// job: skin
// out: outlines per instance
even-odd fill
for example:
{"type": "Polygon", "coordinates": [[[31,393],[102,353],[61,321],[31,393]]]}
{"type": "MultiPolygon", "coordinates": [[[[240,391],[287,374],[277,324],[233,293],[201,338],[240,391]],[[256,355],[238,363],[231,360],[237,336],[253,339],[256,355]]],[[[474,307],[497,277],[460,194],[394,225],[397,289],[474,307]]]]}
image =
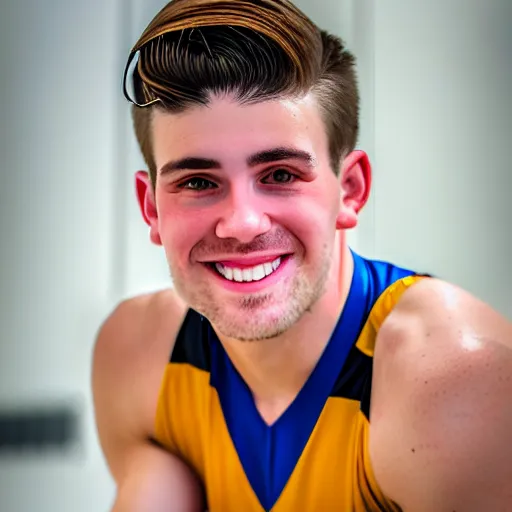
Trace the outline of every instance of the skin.
{"type": "MultiPolygon", "coordinates": [[[[242,106],[229,97],[212,97],[209,106],[194,107],[179,115],[156,111],[153,120],[154,156],[159,173],[154,191],[145,172],[136,173],[137,196],[153,243],[164,246],[175,289],[129,300],[116,309],[100,331],[95,353],[93,381],[99,437],[119,490],[116,512],[139,511],[136,500],[160,500],[163,505],[152,510],[200,510],[200,484],[178,460],[150,444],[160,380],[187,306],[198,310],[209,319],[238,371],[251,389],[262,418],[271,425],[292,402],[322,354],[348,295],[353,267],[344,232],[356,226],[358,214],[368,197],[372,180],[366,153],[357,150],[343,157],[335,174],[329,164],[328,141],[315,98],[310,95],[300,99],[277,100],[242,106]],[[210,267],[213,262],[247,264],[286,255],[278,279],[232,287],[210,267]],[[277,158],[250,162],[252,156],[283,147],[308,154],[310,158],[277,158]],[[152,473],[171,483],[162,487],[152,473]]],[[[492,503],[476,485],[467,461],[480,472],[485,461],[485,482],[498,488],[510,475],[512,457],[504,456],[503,443],[512,428],[510,409],[512,358],[510,323],[461,290],[435,280],[411,287],[385,322],[378,336],[371,418],[371,445],[373,466],[384,491],[407,510],[477,510],[473,504],[497,506],[511,497],[502,492],[492,503]],[[446,414],[446,403],[467,408],[471,423],[446,414]],[[496,421],[497,440],[493,446],[486,446],[485,427],[496,421]],[[426,500],[431,494],[438,497],[434,505],[426,500]],[[453,464],[464,463],[464,472],[453,464]]]]}
{"type": "Polygon", "coordinates": [[[376,346],[372,396],[370,451],[375,474],[384,491],[407,511],[422,512],[484,511],[503,512],[510,509],[512,498],[512,324],[485,304],[461,289],[439,280],[425,280],[408,291],[380,330],[376,346]]]}
{"type": "Polygon", "coordinates": [[[113,512],[142,512],[146,510],[157,512],[196,512],[204,510],[201,486],[193,473],[178,459],[162,450],[151,442],[158,393],[162,374],[174,343],[174,337],[184,316],[185,310],[178,298],[171,290],[138,297],[122,302],[100,327],[94,352],[92,384],[97,427],[101,445],[117,488],[113,512]]]}

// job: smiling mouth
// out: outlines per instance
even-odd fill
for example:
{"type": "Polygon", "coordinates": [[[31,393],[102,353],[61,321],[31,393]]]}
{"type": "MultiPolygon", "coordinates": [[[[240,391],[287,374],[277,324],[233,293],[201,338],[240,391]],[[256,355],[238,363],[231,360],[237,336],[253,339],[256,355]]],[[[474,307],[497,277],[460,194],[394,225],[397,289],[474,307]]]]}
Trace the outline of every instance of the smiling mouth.
{"type": "Polygon", "coordinates": [[[274,273],[281,265],[285,257],[286,256],[281,256],[272,261],[263,263],[250,267],[238,268],[234,266],[227,266],[220,263],[213,263],[210,265],[216,272],[220,276],[227,280],[241,283],[244,282],[250,283],[251,282],[260,281],[274,273]]]}

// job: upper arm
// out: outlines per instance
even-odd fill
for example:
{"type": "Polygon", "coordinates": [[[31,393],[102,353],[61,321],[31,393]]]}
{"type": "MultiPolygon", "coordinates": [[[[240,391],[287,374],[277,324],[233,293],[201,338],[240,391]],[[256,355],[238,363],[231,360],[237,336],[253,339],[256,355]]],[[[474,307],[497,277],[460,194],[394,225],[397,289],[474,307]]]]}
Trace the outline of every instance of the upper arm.
{"type": "Polygon", "coordinates": [[[150,442],[153,432],[153,426],[161,378],[171,350],[174,337],[182,319],[184,309],[167,296],[146,296],[126,301],[120,304],[105,321],[99,330],[94,351],[92,384],[97,428],[100,442],[108,464],[117,485],[118,495],[114,511],[119,512],[165,511],[178,510],[200,510],[201,488],[194,474],[184,462],[150,442]]]}
{"type": "Polygon", "coordinates": [[[125,464],[124,458],[133,444],[141,441],[142,426],[135,419],[142,417],[137,409],[141,402],[133,379],[130,379],[130,373],[134,373],[134,341],[138,336],[137,330],[141,328],[133,319],[140,316],[139,305],[132,301],[126,301],[118,305],[101,326],[98,333],[93,354],[92,377],[92,388],[96,423],[99,440],[108,465],[116,481],[120,480],[125,464]]]}
{"type": "Polygon", "coordinates": [[[459,289],[434,280],[425,280],[411,288],[381,328],[377,341],[372,396],[370,448],[376,477],[386,493],[406,510],[423,511],[456,511],[505,510],[512,497],[509,485],[512,477],[512,328],[510,323],[479,301],[459,289]]]}

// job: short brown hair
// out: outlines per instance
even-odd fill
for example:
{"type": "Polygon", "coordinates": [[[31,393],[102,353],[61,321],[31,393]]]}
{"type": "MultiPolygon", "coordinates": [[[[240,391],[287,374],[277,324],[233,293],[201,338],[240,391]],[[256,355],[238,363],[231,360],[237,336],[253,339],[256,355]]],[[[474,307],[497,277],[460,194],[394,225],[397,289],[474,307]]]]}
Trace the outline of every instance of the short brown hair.
{"type": "Polygon", "coordinates": [[[132,111],[135,131],[142,154],[148,166],[153,186],[156,182],[156,172],[151,139],[151,115],[154,108],[160,108],[170,112],[180,112],[193,105],[207,104],[212,93],[232,93],[242,104],[284,97],[292,97],[314,92],[321,108],[328,136],[331,166],[337,173],[341,156],[355,148],[358,132],[359,99],[353,55],[345,49],[341,39],[321,30],[295,6],[289,0],[173,0],[160,11],[146,29],[132,50],[131,57],[139,51],[139,59],[133,74],[134,105],[132,111]],[[151,106],[138,106],[150,102],[151,106]]]}

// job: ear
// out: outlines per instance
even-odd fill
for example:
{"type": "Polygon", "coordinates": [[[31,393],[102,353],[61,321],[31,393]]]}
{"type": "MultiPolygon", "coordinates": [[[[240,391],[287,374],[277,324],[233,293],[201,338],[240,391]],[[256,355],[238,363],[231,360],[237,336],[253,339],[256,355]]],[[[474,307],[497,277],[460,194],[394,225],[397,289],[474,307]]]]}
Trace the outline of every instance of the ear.
{"type": "Polygon", "coordinates": [[[150,228],[150,241],[157,245],[162,245],[161,239],[159,234],[158,225],[158,216],[154,194],[153,187],[148,173],[144,171],[138,171],[135,176],[136,193],[139,206],[140,209],[145,222],[150,228]]]}
{"type": "Polygon", "coordinates": [[[363,208],[367,201],[369,196],[371,185],[371,166],[367,154],[363,151],[358,150],[350,153],[344,160],[341,166],[340,172],[341,198],[340,208],[336,223],[337,229],[350,229],[357,226],[359,211],[363,208]]]}

